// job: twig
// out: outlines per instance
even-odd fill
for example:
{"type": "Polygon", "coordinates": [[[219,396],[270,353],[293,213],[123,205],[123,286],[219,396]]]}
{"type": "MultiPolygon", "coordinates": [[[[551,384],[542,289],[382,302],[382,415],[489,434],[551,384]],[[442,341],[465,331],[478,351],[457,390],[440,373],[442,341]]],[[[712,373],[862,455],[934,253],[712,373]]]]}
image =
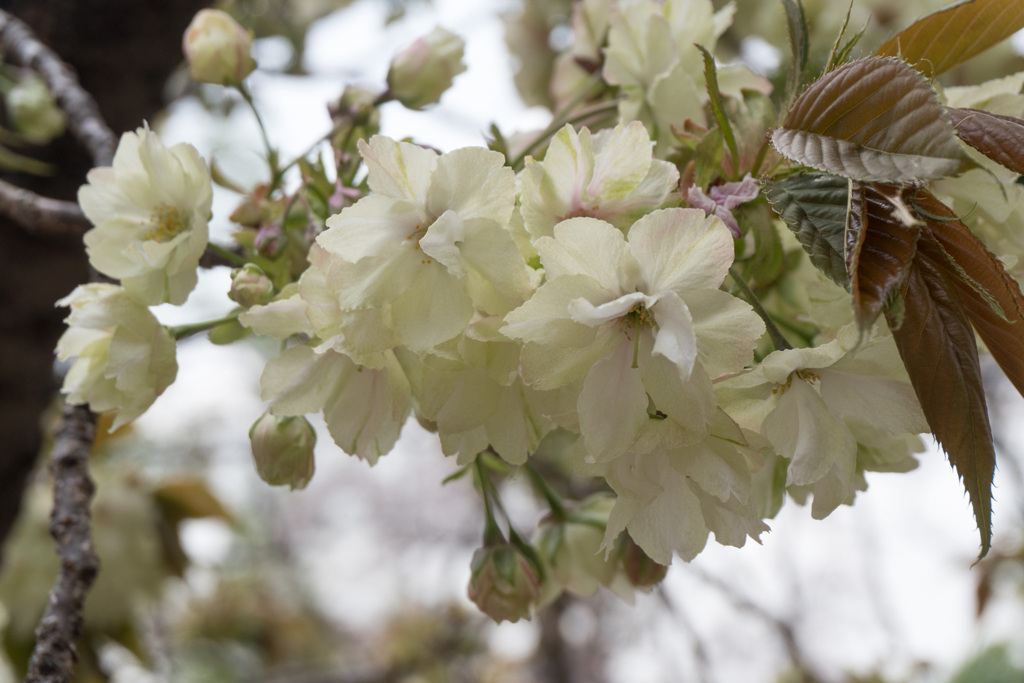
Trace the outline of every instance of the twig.
{"type": "Polygon", "coordinates": [[[77,655],[75,643],[83,626],[83,602],[99,570],[99,560],[95,552],[90,529],[90,504],[95,488],[89,476],[87,464],[95,432],[95,415],[85,406],[67,406],[62,415],[62,421],[53,448],[50,467],[54,480],[54,506],[50,520],[50,531],[55,540],[61,561],[58,577],[50,593],[47,607],[36,631],[36,645],[31,658],[26,683],[61,683],[73,681],[77,655]]]}
{"type": "MultiPolygon", "coordinates": [[[[0,9],[0,42],[5,58],[36,71],[47,85],[57,104],[68,117],[68,130],[88,151],[95,166],[110,166],[117,144],[117,137],[105,122],[93,97],[82,88],[72,70],[51,50],[36,40],[28,26],[0,9]]],[[[90,226],[76,204],[46,198],[27,190],[4,183],[0,189],[0,214],[23,227],[32,234],[49,236],[74,235],[80,234],[90,226]]]]}
{"type": "Polygon", "coordinates": [[[21,225],[30,234],[40,233],[49,236],[81,237],[91,226],[77,203],[48,198],[0,180],[0,214],[21,225]]]}
{"type": "Polygon", "coordinates": [[[62,62],[59,56],[36,39],[27,25],[0,9],[0,43],[3,47],[5,58],[30,68],[40,75],[53,95],[58,105],[68,117],[68,128],[72,134],[89,152],[95,166],[107,166],[111,164],[118,141],[117,137],[105,122],[93,97],[82,88],[72,70],[62,62]]]}
{"type": "MultiPolygon", "coordinates": [[[[48,605],[36,631],[36,644],[30,660],[26,683],[63,683],[73,681],[77,657],[76,642],[82,630],[84,600],[99,570],[99,561],[92,542],[90,504],[95,488],[88,472],[88,460],[95,434],[96,415],[86,407],[66,406],[53,448],[50,468],[54,481],[54,505],[49,526],[61,560],[59,572],[49,597],[48,605]]],[[[0,11],[0,42],[5,58],[29,68],[39,74],[68,118],[68,130],[88,151],[95,166],[107,166],[112,163],[118,138],[105,122],[93,97],[82,88],[72,70],[51,50],[36,39],[27,25],[4,11],[0,11]]],[[[0,189],[0,214],[21,225],[30,232],[40,234],[66,234],[83,231],[89,226],[77,205],[43,197],[5,183],[0,189]]]]}

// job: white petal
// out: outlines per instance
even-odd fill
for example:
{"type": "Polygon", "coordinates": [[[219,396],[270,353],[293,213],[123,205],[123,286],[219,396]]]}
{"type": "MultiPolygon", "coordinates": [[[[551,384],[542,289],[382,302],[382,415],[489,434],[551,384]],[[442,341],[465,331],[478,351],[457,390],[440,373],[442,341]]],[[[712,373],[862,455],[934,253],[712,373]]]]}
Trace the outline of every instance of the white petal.
{"type": "Polygon", "coordinates": [[[708,288],[717,289],[723,281],[734,258],[733,239],[728,229],[720,220],[697,209],[674,209],[659,210],[645,216],[635,223],[629,233],[630,250],[641,265],[645,290],[653,293],[670,289],[680,293],[688,289],[708,288]]]}
{"type": "Polygon", "coordinates": [[[590,327],[595,327],[622,318],[632,309],[639,304],[652,304],[652,298],[638,291],[595,306],[590,301],[583,297],[576,298],[569,302],[568,311],[572,320],[590,327]]]}
{"type": "Polygon", "coordinates": [[[358,147],[369,172],[368,183],[374,193],[389,197],[409,200],[420,206],[425,205],[430,176],[437,163],[437,154],[430,150],[408,143],[395,141],[382,135],[376,135],[371,138],[369,143],[359,140],[358,147]]]}
{"type": "Polygon", "coordinates": [[[625,452],[636,440],[647,421],[647,397],[643,386],[641,370],[632,367],[632,344],[624,340],[613,353],[597,362],[585,379],[578,403],[580,426],[588,451],[598,461],[611,459],[625,452]]]}
{"type": "Polygon", "coordinates": [[[697,341],[698,358],[712,377],[740,371],[754,361],[753,352],[765,330],[764,322],[747,303],[723,291],[707,289],[686,292],[686,302],[693,319],[693,326],[697,341]]]}
{"type": "Polygon", "coordinates": [[[431,177],[427,196],[426,207],[428,214],[437,217],[449,210],[455,211],[462,219],[485,218],[504,225],[509,222],[515,203],[515,188],[514,171],[504,165],[504,157],[499,153],[477,147],[468,147],[451,151],[441,156],[431,177]]]}
{"type": "Polygon", "coordinates": [[[856,441],[841,418],[830,410],[818,394],[807,382],[795,377],[778,402],[776,408],[766,419],[763,428],[763,433],[781,455],[790,459],[787,485],[802,485],[813,484],[827,474],[836,463],[855,462],[857,448],[856,441]]]}
{"type": "Polygon", "coordinates": [[[697,340],[690,311],[686,304],[673,291],[666,291],[652,308],[657,324],[653,353],[665,357],[677,367],[680,378],[684,381],[688,379],[697,356],[697,340]]]}
{"type": "Polygon", "coordinates": [[[627,248],[625,239],[620,231],[609,223],[591,218],[573,218],[557,224],[554,229],[554,238],[542,238],[535,243],[548,278],[553,279],[564,275],[585,274],[592,277],[614,296],[634,291],[639,277],[639,267],[627,248]]]}

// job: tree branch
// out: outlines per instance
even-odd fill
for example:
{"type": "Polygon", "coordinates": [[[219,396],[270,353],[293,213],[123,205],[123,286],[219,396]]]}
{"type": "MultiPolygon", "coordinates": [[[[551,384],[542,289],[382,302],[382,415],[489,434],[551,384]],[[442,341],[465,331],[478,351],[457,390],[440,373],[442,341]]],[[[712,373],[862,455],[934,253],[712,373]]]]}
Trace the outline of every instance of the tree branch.
{"type": "Polygon", "coordinates": [[[85,406],[66,406],[53,448],[50,467],[54,480],[54,506],[50,520],[50,531],[56,542],[61,562],[57,580],[50,594],[47,607],[36,631],[36,645],[30,661],[26,683],[63,683],[73,681],[77,656],[75,643],[82,630],[84,600],[98,572],[99,560],[95,552],[90,529],[90,504],[95,488],[89,476],[87,465],[95,433],[96,416],[85,406]]]}
{"type": "Polygon", "coordinates": [[[95,166],[109,166],[112,162],[118,139],[105,122],[93,97],[81,87],[73,71],[51,50],[36,39],[27,25],[0,9],[0,43],[3,47],[5,58],[30,68],[38,73],[47,85],[58,105],[68,115],[68,127],[72,134],[90,152],[95,166]]]}
{"type": "MultiPolygon", "coordinates": [[[[28,26],[0,9],[0,43],[5,57],[37,72],[47,85],[58,105],[68,117],[68,130],[88,150],[95,166],[111,165],[117,144],[117,137],[105,122],[93,97],[82,88],[72,70],[51,50],[36,40],[28,26]]],[[[27,190],[0,181],[0,214],[25,228],[30,234],[50,236],[80,235],[90,227],[81,210],[76,204],[46,198],[27,190]]]]}
{"type": "Polygon", "coordinates": [[[47,236],[67,236],[80,238],[91,227],[91,223],[87,220],[77,203],[48,198],[0,180],[0,214],[21,225],[30,234],[41,234],[47,236]]]}

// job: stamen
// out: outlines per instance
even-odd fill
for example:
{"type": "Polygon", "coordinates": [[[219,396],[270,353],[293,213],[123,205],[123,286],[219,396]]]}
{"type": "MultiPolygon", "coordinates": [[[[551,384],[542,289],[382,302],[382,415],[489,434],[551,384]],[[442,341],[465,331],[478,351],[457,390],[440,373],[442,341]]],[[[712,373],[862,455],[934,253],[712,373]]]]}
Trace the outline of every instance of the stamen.
{"type": "Polygon", "coordinates": [[[154,208],[150,216],[149,225],[154,226],[143,235],[143,239],[160,243],[165,243],[170,241],[178,235],[189,229],[189,222],[180,208],[165,204],[160,204],[154,208]]]}

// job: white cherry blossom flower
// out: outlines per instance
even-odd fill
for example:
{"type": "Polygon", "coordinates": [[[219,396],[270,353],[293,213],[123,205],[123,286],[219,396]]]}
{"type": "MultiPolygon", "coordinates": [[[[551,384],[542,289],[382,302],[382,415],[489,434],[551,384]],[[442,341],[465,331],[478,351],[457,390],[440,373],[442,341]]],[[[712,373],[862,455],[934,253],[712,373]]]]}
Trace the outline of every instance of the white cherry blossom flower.
{"type": "Polygon", "coordinates": [[[710,0],[668,0],[663,3],[642,0],[621,7],[611,17],[604,71],[605,80],[620,87],[625,95],[620,104],[620,120],[642,120],[654,139],[662,143],[671,135],[671,125],[679,126],[688,118],[703,124],[705,119],[703,108],[707,98],[704,82],[702,55],[694,45],[700,45],[713,52],[718,39],[730,25],[736,7],[731,2],[716,13],[710,0]]]}
{"type": "Polygon", "coordinates": [[[858,336],[854,326],[848,326],[835,340],[816,347],[775,351],[748,373],[724,380],[715,389],[721,404],[743,427],[762,432],[779,455],[788,459],[787,486],[813,487],[812,516],[820,520],[854,496],[857,487],[858,451],[891,447],[903,450],[894,454],[877,453],[871,456],[881,463],[906,460],[908,443],[903,437],[928,431],[928,426],[890,336],[876,338],[857,349],[858,336]]]}
{"type": "Polygon", "coordinates": [[[59,360],[76,359],[65,377],[62,390],[70,404],[88,404],[94,412],[117,411],[111,431],[142,415],[162,392],[175,380],[177,369],[175,341],[148,309],[126,293],[122,287],[110,284],[89,284],[80,286],[57,304],[72,308],[67,320],[69,326],[59,340],[56,349],[59,360]]]}
{"type": "Polygon", "coordinates": [[[432,354],[421,358],[414,354],[400,353],[399,358],[410,378],[418,416],[435,424],[445,455],[457,454],[459,465],[468,464],[481,452],[489,448],[512,465],[522,465],[536,450],[542,438],[556,426],[551,417],[574,410],[576,392],[564,389],[541,391],[525,385],[518,375],[520,344],[501,335],[498,330],[502,323],[500,318],[491,317],[480,320],[469,327],[449,354],[450,358],[432,354]]]}
{"type": "Polygon", "coordinates": [[[334,297],[337,310],[344,312],[374,311],[372,320],[363,320],[359,325],[373,324],[377,337],[392,336],[396,343],[421,353],[457,336],[477,312],[487,315],[503,315],[527,298],[533,287],[530,272],[507,226],[514,207],[514,176],[501,155],[481,148],[463,148],[440,156],[427,149],[377,136],[359,146],[369,171],[369,184],[373,193],[327,220],[328,229],[316,241],[334,260],[318,256],[325,290],[334,297]]]}
{"type": "Polygon", "coordinates": [[[578,133],[568,124],[551,140],[542,162],[528,158],[522,176],[521,203],[525,227],[534,239],[544,236],[551,236],[554,225],[568,218],[586,216],[602,219],[624,230],[643,215],[663,206],[676,188],[679,178],[678,169],[671,163],[653,158],[651,141],[645,128],[638,120],[625,125],[620,125],[610,131],[601,131],[592,135],[585,126],[578,133]]]}
{"type": "Polygon", "coordinates": [[[631,450],[609,462],[603,474],[618,497],[610,515],[603,545],[609,549],[624,529],[654,561],[668,565],[674,554],[689,562],[705,547],[710,532],[720,544],[741,547],[748,537],[759,541],[760,532],[769,530],[758,515],[751,483],[751,471],[761,466],[761,456],[748,442],[741,429],[721,411],[716,411],[711,429],[704,435],[688,432],[666,420],[650,420],[645,427],[644,441],[653,446],[650,451],[631,450]]]}
{"type": "Polygon", "coordinates": [[[554,236],[538,239],[537,246],[548,279],[527,303],[507,315],[503,334],[524,341],[521,363],[522,379],[537,389],[552,389],[583,379],[578,401],[579,427],[591,456],[600,461],[615,458],[633,445],[653,409],[700,433],[715,408],[709,378],[741,370],[753,360],[752,352],[765,326],[747,304],[719,290],[733,259],[733,238],[720,220],[695,209],[663,209],[647,215],[630,227],[628,238],[611,224],[592,218],[574,218],[555,225],[554,236]]]}
{"type": "Polygon", "coordinates": [[[198,262],[207,245],[212,196],[210,171],[194,147],[183,143],[167,149],[147,126],[122,136],[111,167],[95,168],[88,173],[88,184],[79,189],[78,199],[84,213],[95,226],[84,238],[90,262],[101,273],[120,280],[127,292],[146,305],[183,303],[197,283],[198,262]]]}

